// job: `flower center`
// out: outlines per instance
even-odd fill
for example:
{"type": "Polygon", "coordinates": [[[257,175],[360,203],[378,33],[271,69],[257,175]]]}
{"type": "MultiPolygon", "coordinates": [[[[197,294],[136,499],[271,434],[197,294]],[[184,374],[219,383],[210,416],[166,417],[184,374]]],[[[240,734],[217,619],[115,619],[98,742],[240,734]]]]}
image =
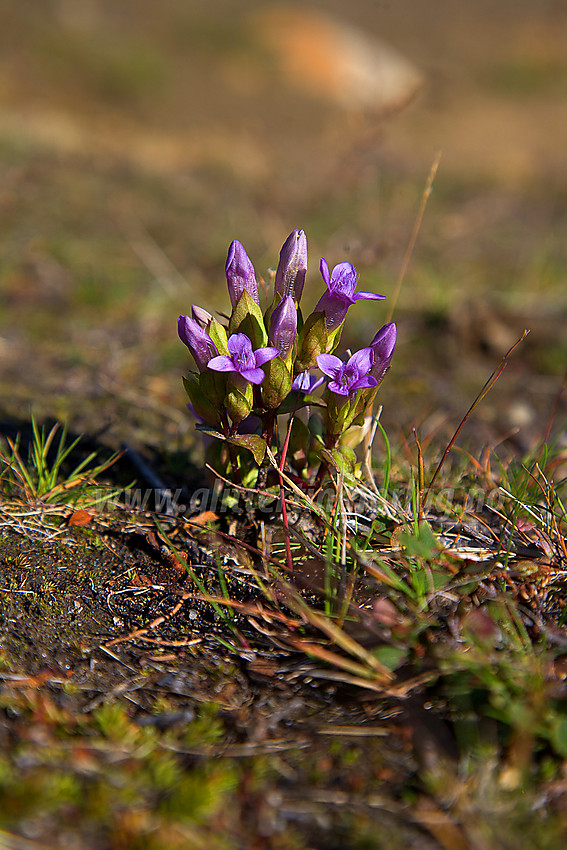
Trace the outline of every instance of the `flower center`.
{"type": "Polygon", "coordinates": [[[356,281],[355,277],[350,270],[342,270],[331,282],[331,288],[334,294],[338,296],[342,296],[350,299],[355,291],[356,281]]]}
{"type": "Polygon", "coordinates": [[[348,368],[347,366],[342,366],[341,373],[337,381],[342,387],[347,388],[349,387],[355,377],[352,368],[348,368]]]}
{"type": "Polygon", "coordinates": [[[255,367],[255,360],[251,349],[247,351],[244,347],[237,355],[235,365],[238,367],[239,371],[249,369],[255,367]]]}

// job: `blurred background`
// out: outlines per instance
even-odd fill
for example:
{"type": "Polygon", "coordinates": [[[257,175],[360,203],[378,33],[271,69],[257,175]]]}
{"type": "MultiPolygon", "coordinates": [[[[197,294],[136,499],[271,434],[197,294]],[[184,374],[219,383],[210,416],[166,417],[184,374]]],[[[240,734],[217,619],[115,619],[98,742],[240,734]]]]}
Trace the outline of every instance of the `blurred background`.
{"type": "Polygon", "coordinates": [[[344,345],[364,346],[386,320],[432,164],[441,151],[441,158],[412,259],[393,313],[399,327],[398,351],[382,392],[384,424],[393,431],[419,425],[423,436],[454,427],[486,379],[525,328],[532,329],[474,422],[494,443],[516,429],[520,447],[545,430],[567,363],[567,5],[565,0],[429,0],[331,0],[290,5],[248,0],[161,0],[3,0],[0,39],[0,400],[4,418],[54,417],[68,420],[73,429],[170,449],[190,446],[193,424],[186,413],[181,378],[191,359],[176,335],[176,319],[196,302],[209,309],[227,309],[224,265],[229,242],[238,237],[268,284],[284,239],[295,226],[306,230],[311,262],[302,306],[312,308],[322,291],[318,260],[352,261],[361,275],[360,289],[384,293],[387,301],[353,306],[344,345]]]}

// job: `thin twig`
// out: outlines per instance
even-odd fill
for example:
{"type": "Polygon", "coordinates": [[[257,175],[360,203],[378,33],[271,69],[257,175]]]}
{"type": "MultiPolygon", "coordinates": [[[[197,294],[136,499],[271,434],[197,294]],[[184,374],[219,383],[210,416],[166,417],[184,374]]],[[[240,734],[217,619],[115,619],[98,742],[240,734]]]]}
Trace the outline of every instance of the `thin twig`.
{"type": "Polygon", "coordinates": [[[556,416],[562,396],[567,388],[567,374],[566,372],[561,386],[556,396],[547,424],[543,439],[544,445],[548,442],[552,426],[556,416]]]}
{"type": "Polygon", "coordinates": [[[371,487],[376,494],[380,494],[375,481],[371,463],[371,458],[374,441],[380,417],[383,409],[383,405],[380,405],[376,413],[372,418],[372,423],[368,433],[365,439],[364,450],[364,455],[363,466],[371,487]]]}
{"type": "Polygon", "coordinates": [[[444,464],[447,457],[466,421],[477,406],[483,400],[502,373],[507,364],[509,358],[513,352],[529,333],[529,329],[525,329],[522,335],[508,350],[502,359],[498,367],[494,370],[469,408],[462,419],[453,436],[449,442],[424,495],[424,502],[426,502],[430,492],[444,464]]]}
{"type": "Polygon", "coordinates": [[[417,484],[418,490],[417,494],[418,500],[418,523],[420,526],[423,518],[423,508],[424,500],[423,496],[424,484],[424,469],[422,448],[417,434],[417,430],[414,427],[413,434],[416,445],[417,455],[417,484]]]}
{"type": "Polygon", "coordinates": [[[422,223],[427,203],[432,190],[433,183],[437,172],[441,157],[441,151],[439,151],[436,156],[429,173],[425,188],[422,197],[420,206],[407,249],[405,254],[392,298],[390,302],[391,306],[387,318],[387,322],[391,321],[406,273],[412,256],[422,223]]]}

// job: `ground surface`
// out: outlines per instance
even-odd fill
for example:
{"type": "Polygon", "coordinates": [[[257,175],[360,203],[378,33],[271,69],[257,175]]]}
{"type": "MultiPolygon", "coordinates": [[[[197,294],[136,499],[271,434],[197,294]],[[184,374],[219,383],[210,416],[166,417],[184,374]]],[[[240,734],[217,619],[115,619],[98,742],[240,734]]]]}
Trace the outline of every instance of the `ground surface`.
{"type": "MultiPolygon", "coordinates": [[[[256,17],[259,4],[222,2],[204,16],[197,3],[57,1],[31,15],[18,2],[6,2],[8,23],[0,33],[0,205],[3,233],[0,250],[0,395],[3,435],[29,434],[30,408],[39,420],[63,419],[105,453],[126,443],[140,450],[167,485],[189,496],[200,483],[200,447],[185,409],[180,377],[189,364],[175,333],[176,316],[194,304],[225,310],[224,259],[231,239],[243,241],[262,276],[275,266],[280,245],[293,226],[306,229],[310,247],[309,305],[319,296],[318,259],[354,261],[366,290],[382,291],[388,301],[353,315],[350,344],[370,339],[385,320],[430,167],[439,149],[443,155],[413,259],[395,308],[400,340],[395,362],[382,393],[384,427],[396,441],[416,424],[435,455],[499,360],[527,326],[532,330],[463,437],[475,445],[501,442],[520,454],[544,435],[567,364],[565,274],[567,213],[566,8],[563,2],[437,3],[349,3],[348,21],[398,47],[424,74],[424,90],[410,107],[382,121],[371,108],[350,108],[299,89],[279,67],[256,17]]],[[[422,702],[402,704],[334,682],[311,679],[305,655],[273,648],[237,657],[222,646],[228,626],[211,607],[182,597],[196,589],[165,551],[154,526],[89,524],[46,534],[33,504],[27,521],[10,505],[0,533],[1,809],[0,826],[42,846],[99,848],[209,846],[248,847],[345,847],[494,848],[511,846],[498,824],[515,815],[514,847],[556,846],[558,832],[544,833],[532,812],[511,803],[486,766],[473,795],[451,805],[425,773],[453,757],[445,721],[424,712],[422,702]],[[122,640],[162,616],[165,621],[136,638],[122,640]]],[[[111,485],[126,486],[140,470],[124,461],[111,485]]],[[[202,580],[218,581],[215,561],[203,565],[202,580]]],[[[245,616],[236,615],[239,632],[250,642],[245,616]]],[[[556,412],[556,431],[565,419],[564,400],[556,412]]],[[[325,5],[343,18],[347,10],[338,2],[325,5]]]]}
{"type": "MultiPolygon", "coordinates": [[[[219,644],[216,636],[231,637],[209,607],[191,600],[170,616],[190,584],[162,565],[156,551],[153,558],[116,542],[94,551],[79,536],[66,544],[25,545],[9,536],[4,537],[2,639],[4,664],[2,741],[17,753],[16,766],[22,771],[18,786],[4,785],[3,825],[52,846],[123,846],[127,836],[145,846],[201,846],[211,836],[231,847],[303,845],[308,836],[320,847],[364,846],[365,836],[376,829],[375,813],[380,813],[382,839],[392,846],[434,847],[417,816],[397,795],[417,768],[409,745],[411,726],[399,703],[345,693],[337,702],[337,686],[331,682],[308,686],[311,665],[299,654],[256,648],[244,653],[239,662],[219,644]],[[149,809],[156,824],[128,824],[127,796],[118,791],[115,801],[96,800],[103,782],[122,788],[133,781],[132,771],[157,771],[164,746],[177,756],[177,773],[184,770],[194,783],[208,783],[205,803],[194,800],[195,788],[177,788],[172,814],[159,801],[176,787],[170,782],[152,784],[152,775],[143,778],[135,808],[144,819],[149,809]],[[82,789],[85,798],[79,803],[76,788],[63,787],[57,800],[40,802],[46,769],[54,771],[54,765],[70,784],[82,789]],[[199,764],[213,765],[213,776],[199,774],[199,764]],[[149,625],[162,615],[166,625],[148,630],[149,625]],[[154,739],[140,740],[143,731],[154,732],[154,739]],[[137,628],[144,630],[136,639],[127,635],[137,628]],[[70,741],[71,749],[58,743],[59,736],[70,741]],[[175,817],[177,807],[186,815],[175,817]]],[[[236,617],[237,624],[246,630],[246,618],[236,617]]]]}

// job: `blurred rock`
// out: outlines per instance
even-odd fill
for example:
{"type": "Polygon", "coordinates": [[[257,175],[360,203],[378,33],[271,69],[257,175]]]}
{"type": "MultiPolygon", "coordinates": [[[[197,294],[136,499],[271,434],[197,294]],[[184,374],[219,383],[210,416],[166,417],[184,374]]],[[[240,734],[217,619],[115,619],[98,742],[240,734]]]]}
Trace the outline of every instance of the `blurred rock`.
{"type": "Polygon", "coordinates": [[[273,51],[284,73],[290,81],[302,90],[335,102],[345,108],[369,110],[382,116],[401,110],[413,99],[423,84],[423,76],[412,64],[393,48],[378,39],[327,14],[290,6],[282,6],[261,13],[256,20],[261,44],[273,51]]]}

